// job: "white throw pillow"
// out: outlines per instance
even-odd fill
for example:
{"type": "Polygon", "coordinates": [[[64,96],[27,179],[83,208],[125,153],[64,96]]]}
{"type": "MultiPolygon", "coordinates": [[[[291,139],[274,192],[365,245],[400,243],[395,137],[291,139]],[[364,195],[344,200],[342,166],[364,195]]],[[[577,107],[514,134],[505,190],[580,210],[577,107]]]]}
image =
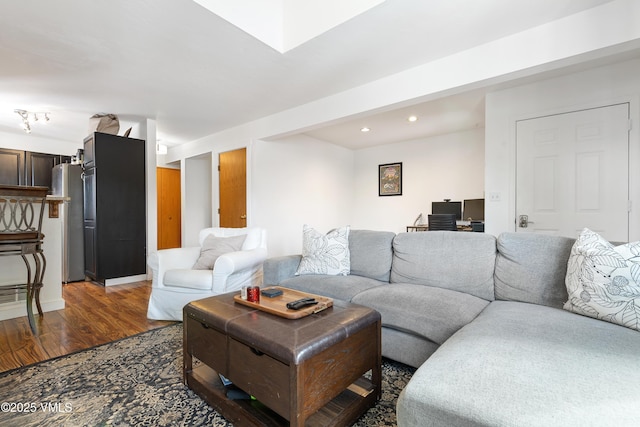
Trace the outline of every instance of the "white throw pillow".
{"type": "Polygon", "coordinates": [[[350,257],[348,235],[349,237],[349,226],[342,227],[331,231],[325,235],[320,233],[311,227],[305,224],[303,228],[303,241],[302,258],[295,275],[315,274],[336,275],[348,275],[350,272],[350,257]]]}
{"type": "Polygon", "coordinates": [[[575,243],[570,254],[566,278],[566,285],[569,297],[564,306],[566,310],[614,323],[636,330],[640,331],[640,242],[636,242],[615,246],[596,233],[588,229],[584,229],[575,243]]]}
{"type": "Polygon", "coordinates": [[[224,254],[237,251],[241,249],[247,235],[241,235],[229,237],[218,237],[212,234],[205,238],[202,245],[200,256],[192,268],[195,270],[212,270],[218,257],[224,254]]]}

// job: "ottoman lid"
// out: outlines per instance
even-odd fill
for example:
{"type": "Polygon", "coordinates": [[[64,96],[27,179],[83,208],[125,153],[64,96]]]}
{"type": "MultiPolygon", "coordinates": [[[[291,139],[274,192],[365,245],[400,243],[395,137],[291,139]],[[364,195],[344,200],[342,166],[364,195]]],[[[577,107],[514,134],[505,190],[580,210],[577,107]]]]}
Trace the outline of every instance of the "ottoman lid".
{"type": "Polygon", "coordinates": [[[232,298],[238,292],[234,292],[191,302],[185,308],[185,315],[191,317],[219,330],[231,337],[286,363],[298,364],[354,334],[360,330],[380,320],[380,314],[376,311],[366,307],[337,300],[332,307],[315,314],[293,320],[280,317],[236,303],[232,298]]]}

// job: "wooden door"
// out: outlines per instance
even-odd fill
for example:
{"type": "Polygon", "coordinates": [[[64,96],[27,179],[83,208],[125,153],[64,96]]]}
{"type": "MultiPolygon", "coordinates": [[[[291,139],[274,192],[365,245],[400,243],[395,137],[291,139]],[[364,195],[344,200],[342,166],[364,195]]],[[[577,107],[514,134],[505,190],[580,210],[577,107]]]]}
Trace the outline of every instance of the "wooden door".
{"type": "Polygon", "coordinates": [[[241,228],[247,226],[246,201],[246,148],[242,148],[234,151],[220,153],[219,158],[219,185],[220,203],[219,218],[221,227],[241,228]]]}
{"type": "Polygon", "coordinates": [[[628,167],[629,145],[629,103],[615,105],[531,119],[517,122],[517,155],[516,230],[528,231],[574,237],[585,227],[592,229],[612,241],[629,241],[629,172],[628,167]]]}
{"type": "Polygon", "coordinates": [[[157,168],[157,192],[158,214],[157,227],[158,225],[158,249],[164,249],[181,247],[181,194],[180,173],[180,169],[161,168],[157,168]]]}

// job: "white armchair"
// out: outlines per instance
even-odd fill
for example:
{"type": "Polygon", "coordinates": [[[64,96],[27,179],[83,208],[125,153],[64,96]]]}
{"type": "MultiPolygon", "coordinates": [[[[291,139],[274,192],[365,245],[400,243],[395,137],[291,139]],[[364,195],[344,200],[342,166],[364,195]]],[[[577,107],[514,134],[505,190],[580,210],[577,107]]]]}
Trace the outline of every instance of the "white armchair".
{"type": "Polygon", "coordinates": [[[266,230],[255,227],[252,228],[207,228],[200,231],[199,236],[200,246],[160,250],[150,254],[148,258],[148,264],[153,273],[151,294],[149,300],[147,318],[159,320],[183,320],[182,310],[185,305],[192,301],[223,293],[239,290],[243,285],[262,285],[262,264],[267,257],[266,230]],[[199,257],[203,242],[211,234],[217,237],[228,237],[247,234],[240,251],[226,253],[218,257],[212,270],[197,270],[191,269],[199,257]]]}

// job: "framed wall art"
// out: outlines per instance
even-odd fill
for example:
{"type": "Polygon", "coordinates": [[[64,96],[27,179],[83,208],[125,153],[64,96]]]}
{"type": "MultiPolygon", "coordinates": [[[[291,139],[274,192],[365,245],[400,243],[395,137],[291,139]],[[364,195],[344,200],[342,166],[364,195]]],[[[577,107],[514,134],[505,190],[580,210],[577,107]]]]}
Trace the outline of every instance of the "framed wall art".
{"type": "Polygon", "coordinates": [[[379,196],[393,196],[402,195],[402,162],[395,163],[383,164],[379,165],[378,177],[379,185],[379,196]]]}

